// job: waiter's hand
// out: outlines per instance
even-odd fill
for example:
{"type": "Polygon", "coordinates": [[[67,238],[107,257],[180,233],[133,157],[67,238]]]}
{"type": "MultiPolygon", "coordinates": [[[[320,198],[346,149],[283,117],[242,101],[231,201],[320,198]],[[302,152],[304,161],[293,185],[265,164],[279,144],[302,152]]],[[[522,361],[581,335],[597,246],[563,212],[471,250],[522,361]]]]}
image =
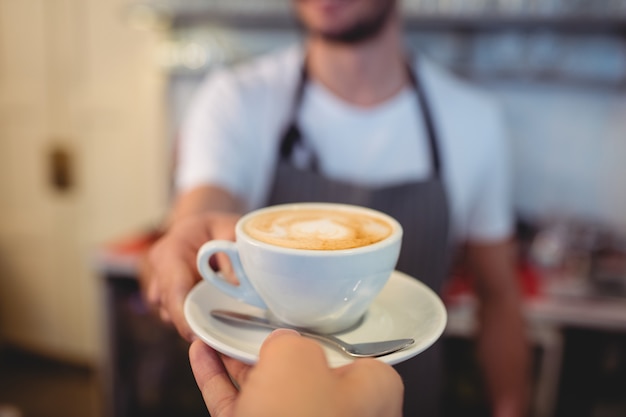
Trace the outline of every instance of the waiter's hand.
{"type": "MultiPolygon", "coordinates": [[[[191,341],[194,336],[184,317],[183,308],[185,298],[194,285],[201,279],[196,267],[196,257],[198,249],[206,242],[213,239],[234,240],[234,234],[235,224],[241,215],[221,212],[210,212],[201,214],[190,215],[173,223],[165,234],[153,246],[142,261],[140,274],[143,294],[148,303],[159,311],[161,318],[165,321],[171,321],[184,338],[191,341]]],[[[230,275],[230,263],[223,258],[217,258],[217,262],[224,275],[230,275]]]]}
{"type": "Polygon", "coordinates": [[[315,417],[401,417],[403,393],[404,388],[400,377],[392,367],[374,359],[360,359],[341,368],[331,369],[328,365],[322,349],[316,342],[303,338],[294,331],[284,329],[273,332],[262,346],[258,363],[252,369],[224,356],[224,363],[215,351],[200,341],[195,341],[190,347],[190,362],[197,382],[211,415],[215,417],[315,417]],[[230,376],[240,385],[240,391],[232,384],[230,376]]]}

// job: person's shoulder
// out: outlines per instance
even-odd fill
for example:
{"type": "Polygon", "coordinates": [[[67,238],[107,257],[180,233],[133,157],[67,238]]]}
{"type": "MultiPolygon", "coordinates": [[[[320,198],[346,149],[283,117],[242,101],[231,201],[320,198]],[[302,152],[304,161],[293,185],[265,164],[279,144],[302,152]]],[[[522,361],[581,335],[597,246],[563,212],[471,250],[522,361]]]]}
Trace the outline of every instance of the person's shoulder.
{"type": "Polygon", "coordinates": [[[287,47],[254,57],[217,71],[211,77],[214,83],[217,83],[239,92],[241,94],[250,94],[269,93],[276,94],[284,90],[290,90],[291,85],[296,82],[298,75],[303,52],[299,44],[287,47]]]}
{"type": "Polygon", "coordinates": [[[293,87],[297,81],[303,52],[299,45],[293,45],[288,47],[244,60],[238,63],[210,70],[196,91],[190,105],[190,114],[198,113],[198,117],[204,118],[207,113],[207,108],[216,113],[238,111],[246,112],[255,111],[251,114],[268,117],[265,113],[280,114],[284,111],[284,107],[289,100],[293,87]]]}
{"type": "Polygon", "coordinates": [[[283,48],[266,53],[245,61],[233,67],[234,74],[244,79],[261,79],[269,81],[276,81],[283,80],[286,75],[290,76],[297,75],[302,63],[304,52],[300,44],[294,44],[283,48]]]}

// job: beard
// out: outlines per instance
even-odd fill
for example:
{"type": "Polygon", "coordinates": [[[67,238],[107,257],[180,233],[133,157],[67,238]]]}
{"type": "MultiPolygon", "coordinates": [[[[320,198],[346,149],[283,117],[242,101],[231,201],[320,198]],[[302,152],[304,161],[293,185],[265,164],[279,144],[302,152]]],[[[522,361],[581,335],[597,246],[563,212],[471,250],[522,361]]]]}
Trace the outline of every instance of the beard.
{"type": "Polygon", "coordinates": [[[308,26],[301,18],[300,16],[296,16],[298,24],[307,32],[313,36],[319,37],[327,41],[334,43],[352,45],[361,43],[376,37],[383,29],[391,17],[396,7],[397,0],[379,0],[372,9],[367,16],[363,16],[349,26],[338,30],[332,31],[317,30],[308,26]]]}

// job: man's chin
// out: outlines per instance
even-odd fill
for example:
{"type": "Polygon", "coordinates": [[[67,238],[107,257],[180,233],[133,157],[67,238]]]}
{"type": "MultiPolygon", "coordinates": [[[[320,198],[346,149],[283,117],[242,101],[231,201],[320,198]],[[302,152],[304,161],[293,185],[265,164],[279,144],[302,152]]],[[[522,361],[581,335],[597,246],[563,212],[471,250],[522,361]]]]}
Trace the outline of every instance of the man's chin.
{"type": "Polygon", "coordinates": [[[355,26],[348,29],[338,30],[316,30],[314,29],[308,30],[309,34],[314,37],[330,43],[350,45],[357,45],[373,39],[382,32],[382,27],[355,26]]]}
{"type": "MultiPolygon", "coordinates": [[[[382,8],[378,10],[372,10],[369,15],[361,17],[350,23],[346,22],[340,25],[339,20],[346,20],[344,19],[336,19],[334,25],[330,23],[332,19],[328,18],[328,20],[319,18],[317,23],[313,18],[307,22],[303,15],[296,16],[301,26],[313,37],[330,42],[344,44],[357,44],[369,41],[380,34],[388,23],[393,13],[396,1],[390,1],[387,3],[382,3],[382,8]]],[[[337,0],[337,3],[342,3],[342,1],[337,0]]]]}

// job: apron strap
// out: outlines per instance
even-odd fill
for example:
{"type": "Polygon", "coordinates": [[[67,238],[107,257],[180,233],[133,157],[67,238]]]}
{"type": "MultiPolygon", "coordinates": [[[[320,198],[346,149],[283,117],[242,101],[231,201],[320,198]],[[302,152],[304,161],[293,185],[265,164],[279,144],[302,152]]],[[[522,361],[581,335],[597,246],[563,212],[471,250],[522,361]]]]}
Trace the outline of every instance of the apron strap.
{"type": "Polygon", "coordinates": [[[407,73],[410,83],[411,83],[418,98],[423,118],[425,125],[430,146],[432,166],[433,166],[433,171],[437,177],[441,174],[441,160],[438,143],[438,136],[435,129],[434,120],[424,87],[416,73],[417,67],[414,71],[411,65],[407,64],[407,73]]]}
{"type": "Polygon", "coordinates": [[[301,142],[302,136],[297,123],[297,119],[303,98],[305,87],[309,77],[305,58],[301,68],[299,77],[291,107],[289,118],[281,138],[280,147],[280,157],[287,161],[290,158],[297,143],[301,142]]]}

